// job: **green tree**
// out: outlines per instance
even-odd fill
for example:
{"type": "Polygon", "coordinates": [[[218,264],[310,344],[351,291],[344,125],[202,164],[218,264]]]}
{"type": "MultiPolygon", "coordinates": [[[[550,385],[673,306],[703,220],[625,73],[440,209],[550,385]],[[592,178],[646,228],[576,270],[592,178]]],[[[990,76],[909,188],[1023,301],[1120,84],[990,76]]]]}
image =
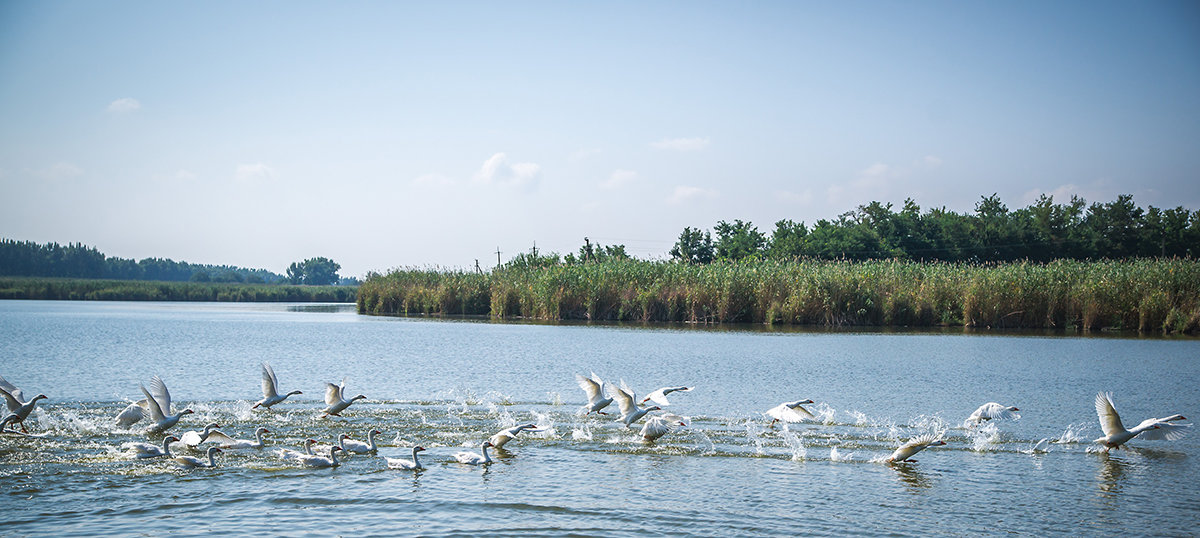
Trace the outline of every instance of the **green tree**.
{"type": "Polygon", "coordinates": [[[287,278],[290,283],[294,284],[317,285],[331,285],[338,282],[339,278],[337,273],[341,266],[329,258],[318,257],[304,260],[303,262],[294,262],[287,268],[287,278]]]}
{"type": "Polygon", "coordinates": [[[678,240],[668,253],[674,258],[689,263],[696,263],[703,264],[710,263],[713,259],[714,248],[710,232],[685,227],[678,240]]]}
{"type": "Polygon", "coordinates": [[[767,253],[771,258],[780,260],[797,258],[803,255],[808,234],[808,230],[803,221],[799,223],[785,219],[775,222],[776,228],[768,242],[767,253]]]}
{"type": "Polygon", "coordinates": [[[738,260],[759,255],[764,249],[767,243],[766,238],[752,223],[735,220],[733,224],[720,220],[715,228],[717,239],[714,245],[717,257],[730,260],[738,260]]]}

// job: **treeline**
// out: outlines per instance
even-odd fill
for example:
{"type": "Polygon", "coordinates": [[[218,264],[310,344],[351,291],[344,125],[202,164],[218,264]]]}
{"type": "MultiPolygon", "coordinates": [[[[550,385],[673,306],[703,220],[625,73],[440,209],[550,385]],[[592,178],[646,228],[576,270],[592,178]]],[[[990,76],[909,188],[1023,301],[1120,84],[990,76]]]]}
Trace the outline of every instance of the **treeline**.
{"type": "Polygon", "coordinates": [[[960,214],[943,208],[924,211],[909,198],[897,212],[890,203],[870,202],[833,220],[821,219],[811,226],[790,220],[779,220],[769,237],[748,221],[720,222],[711,230],[685,228],[669,254],[674,259],[695,263],[752,258],[783,260],[802,258],[859,260],[890,259],[960,262],[989,262],[1025,260],[1043,262],[1059,259],[1089,260],[1140,257],[1169,257],[1196,258],[1200,253],[1200,212],[1180,207],[1165,210],[1153,206],[1143,209],[1135,205],[1131,195],[1121,195],[1113,202],[1088,204],[1084,199],[1074,196],[1068,204],[1055,203],[1053,197],[1043,195],[1030,206],[1011,211],[995,194],[981,198],[973,213],[960,214]]]}
{"type": "Polygon", "coordinates": [[[108,257],[95,248],[75,243],[64,246],[54,243],[40,244],[32,242],[0,239],[0,276],[15,276],[184,282],[188,281],[226,283],[272,284],[284,282],[284,276],[262,269],[250,269],[221,265],[194,264],[158,258],[146,258],[138,261],[116,257],[108,257]]]}
{"type": "Polygon", "coordinates": [[[1182,259],[1149,259],[997,263],[936,263],[899,260],[843,261],[815,260],[722,260],[703,265],[623,258],[589,263],[511,263],[491,272],[403,269],[369,277],[359,288],[357,306],[359,313],[398,315],[477,315],[503,319],[573,320],[655,322],[793,324],[797,325],[952,326],[1006,328],[1043,328],[1076,331],[1114,329],[1169,333],[1194,333],[1200,330],[1200,262],[1182,259]]]}
{"type": "Polygon", "coordinates": [[[0,277],[0,299],[74,300],[247,302],[328,302],[351,303],[355,301],[357,288],[344,286],[312,286],[195,282],[157,282],[118,280],[0,277]]]}

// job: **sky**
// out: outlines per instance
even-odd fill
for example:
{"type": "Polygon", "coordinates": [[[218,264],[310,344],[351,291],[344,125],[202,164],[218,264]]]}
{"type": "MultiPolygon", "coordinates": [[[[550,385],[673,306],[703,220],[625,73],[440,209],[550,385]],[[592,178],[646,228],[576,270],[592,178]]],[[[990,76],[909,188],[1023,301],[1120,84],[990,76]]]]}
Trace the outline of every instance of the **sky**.
{"type": "Polygon", "coordinates": [[[1028,206],[1041,194],[1106,203],[1130,193],[1139,206],[1200,208],[1200,4],[1191,1],[835,2],[458,2],[150,2],[0,1],[0,237],[31,242],[84,243],[110,256],[261,268],[283,274],[290,263],[322,255],[339,263],[344,277],[403,268],[488,268],[523,251],[576,252],[583,243],[622,244],[637,258],[663,259],[685,227],[711,229],[719,221],[748,220],[769,236],[776,221],[832,219],[871,201],[971,212],[981,196],[996,194],[1012,209],[1028,206]]]}

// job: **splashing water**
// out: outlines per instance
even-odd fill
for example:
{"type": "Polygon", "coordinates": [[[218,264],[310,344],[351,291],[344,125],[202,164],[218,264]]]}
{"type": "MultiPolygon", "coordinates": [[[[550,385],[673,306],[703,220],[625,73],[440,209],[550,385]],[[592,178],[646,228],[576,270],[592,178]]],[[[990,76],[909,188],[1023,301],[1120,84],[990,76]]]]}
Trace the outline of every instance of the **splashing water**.
{"type": "Polygon", "coordinates": [[[852,461],[854,452],[850,452],[845,454],[841,454],[836,446],[830,448],[830,461],[835,462],[841,462],[852,461]]]}
{"type": "Polygon", "coordinates": [[[1075,423],[1068,425],[1062,434],[1054,442],[1058,444],[1063,444],[1076,443],[1085,441],[1087,436],[1085,433],[1091,426],[1091,422],[1084,422],[1082,423],[1075,423]]]}
{"type": "Polygon", "coordinates": [[[791,460],[796,461],[804,461],[807,456],[807,448],[803,442],[801,436],[785,428],[781,433],[782,437],[787,444],[791,452],[791,460]]]}
{"type": "Polygon", "coordinates": [[[834,417],[837,411],[825,403],[820,403],[813,406],[812,412],[814,416],[814,420],[822,424],[831,425],[835,424],[834,417]]]}
{"type": "Polygon", "coordinates": [[[1001,437],[1000,431],[995,423],[990,422],[981,426],[967,430],[966,435],[971,445],[971,450],[978,452],[984,452],[998,444],[1001,437]]]}

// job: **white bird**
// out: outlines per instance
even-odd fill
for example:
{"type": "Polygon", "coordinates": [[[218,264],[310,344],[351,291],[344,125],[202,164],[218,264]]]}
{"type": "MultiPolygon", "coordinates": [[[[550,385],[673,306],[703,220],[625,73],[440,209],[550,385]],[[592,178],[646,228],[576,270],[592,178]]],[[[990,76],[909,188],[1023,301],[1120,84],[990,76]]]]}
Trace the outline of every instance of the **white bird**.
{"type": "Polygon", "coordinates": [[[890,462],[901,462],[908,461],[915,462],[917,461],[908,459],[922,450],[931,446],[943,446],[947,444],[940,439],[940,434],[927,433],[913,438],[895,450],[891,456],[885,461],[890,462]]]}
{"type": "Polygon", "coordinates": [[[623,380],[622,380],[619,388],[611,388],[611,394],[613,398],[618,404],[621,414],[619,421],[623,422],[627,428],[632,428],[634,423],[651,411],[660,410],[660,407],[654,406],[645,408],[639,407],[635,402],[635,396],[633,390],[628,387],[623,380]]]}
{"type": "Polygon", "coordinates": [[[531,433],[538,433],[546,430],[536,428],[535,424],[530,423],[516,426],[502,430],[489,438],[489,441],[494,448],[500,449],[508,442],[515,438],[521,431],[528,431],[531,433]]]}
{"type": "Polygon", "coordinates": [[[207,462],[200,458],[185,455],[177,456],[173,459],[183,467],[188,468],[211,468],[216,467],[215,454],[223,451],[219,448],[214,446],[207,449],[207,462]]]}
{"type": "Polygon", "coordinates": [[[180,440],[173,436],[166,436],[161,447],[149,443],[141,442],[132,442],[122,445],[122,448],[135,453],[133,458],[140,459],[146,459],[160,457],[172,457],[169,448],[170,443],[180,440]]]}
{"type": "Polygon", "coordinates": [[[648,418],[641,429],[641,435],[645,441],[653,441],[681,427],[687,427],[687,418],[677,415],[669,413],[648,418]]]}
{"type": "Polygon", "coordinates": [[[186,432],[180,436],[179,440],[189,448],[196,448],[208,439],[215,429],[220,427],[220,425],[216,423],[210,423],[204,426],[203,432],[193,431],[195,430],[186,432]]]}
{"type": "Polygon", "coordinates": [[[412,459],[395,458],[385,457],[385,459],[389,468],[405,470],[419,470],[423,468],[418,459],[418,452],[425,451],[425,448],[418,446],[412,447],[412,459]]]}
{"type": "Polygon", "coordinates": [[[329,457],[314,455],[307,455],[295,458],[297,462],[304,466],[314,468],[329,468],[336,467],[340,465],[336,457],[336,452],[342,450],[339,446],[332,446],[329,450],[329,457]]]}
{"type": "Polygon", "coordinates": [[[344,399],[344,392],[345,378],[338,386],[331,383],[326,382],[326,389],[325,400],[328,407],[323,410],[322,418],[330,416],[340,416],[340,412],[344,410],[357,400],[367,398],[361,394],[349,399],[344,399]]]}
{"type": "Polygon", "coordinates": [[[278,449],[277,454],[284,459],[291,459],[314,455],[311,446],[318,441],[311,439],[306,439],[303,445],[303,452],[284,448],[278,449]]]}
{"type": "Polygon", "coordinates": [[[487,449],[493,445],[489,442],[484,441],[481,446],[481,453],[477,454],[472,452],[462,451],[454,454],[455,459],[460,463],[472,465],[476,465],[489,464],[493,461],[488,453],[487,449]]]}
{"type": "Polygon", "coordinates": [[[155,423],[146,430],[151,433],[162,432],[176,425],[182,416],[194,412],[190,409],[186,409],[176,414],[171,414],[171,397],[164,383],[158,376],[154,376],[151,381],[151,387],[149,391],[143,385],[138,384],[146,398],[130,405],[118,415],[117,422],[120,427],[127,428],[148,416],[155,423]]]}
{"type": "Polygon", "coordinates": [[[593,372],[590,379],[576,373],[576,379],[578,384],[585,392],[588,398],[588,414],[595,412],[599,414],[608,414],[600,411],[612,403],[613,399],[605,397],[605,382],[602,380],[593,372]]]}
{"type": "Polygon", "coordinates": [[[262,369],[262,385],[263,399],[255,403],[252,409],[261,407],[268,408],[283,401],[290,396],[302,394],[299,390],[292,391],[284,395],[280,395],[277,390],[278,382],[275,374],[271,366],[264,361],[261,365],[262,369]]]}
{"type": "Polygon", "coordinates": [[[811,399],[783,403],[769,410],[765,414],[774,418],[768,426],[773,426],[775,422],[782,421],[792,423],[815,418],[813,414],[803,407],[802,405],[814,403],[811,399]]]}
{"type": "Polygon", "coordinates": [[[10,424],[20,423],[22,432],[28,433],[24,422],[32,412],[38,400],[48,398],[43,394],[39,394],[29,400],[25,400],[24,392],[0,376],[0,394],[2,394],[7,404],[8,412],[17,417],[10,424]]]}
{"type": "Polygon", "coordinates": [[[690,392],[693,387],[680,386],[682,387],[666,387],[660,388],[650,393],[646,398],[642,399],[640,403],[644,404],[648,401],[653,401],[661,406],[669,406],[670,404],[666,397],[666,395],[672,392],[690,392]]]}
{"type": "Polygon", "coordinates": [[[379,430],[373,429],[368,432],[368,443],[364,443],[350,438],[349,434],[342,434],[339,439],[340,446],[345,452],[358,454],[377,453],[377,448],[375,440],[375,436],[382,433],[379,430]]]}
{"type": "Polygon", "coordinates": [[[981,406],[972,413],[966,420],[967,423],[979,424],[983,421],[995,419],[1015,420],[1021,417],[1014,412],[1020,411],[1017,407],[1005,406],[995,402],[989,402],[981,406]]]}
{"type": "Polygon", "coordinates": [[[213,442],[219,447],[226,450],[249,449],[262,449],[265,445],[262,437],[264,433],[271,431],[264,427],[258,427],[255,432],[255,440],[235,439],[219,431],[212,431],[208,439],[213,442]]]}
{"type": "Polygon", "coordinates": [[[1178,440],[1184,436],[1186,428],[1190,428],[1192,424],[1173,424],[1172,422],[1180,420],[1187,420],[1181,414],[1163,418],[1151,418],[1145,420],[1131,430],[1126,430],[1115,408],[1111,393],[1102,392],[1097,394],[1095,401],[1095,405],[1104,435],[1094,441],[1105,446],[1105,452],[1120,446],[1138,436],[1147,440],[1178,440]]]}

